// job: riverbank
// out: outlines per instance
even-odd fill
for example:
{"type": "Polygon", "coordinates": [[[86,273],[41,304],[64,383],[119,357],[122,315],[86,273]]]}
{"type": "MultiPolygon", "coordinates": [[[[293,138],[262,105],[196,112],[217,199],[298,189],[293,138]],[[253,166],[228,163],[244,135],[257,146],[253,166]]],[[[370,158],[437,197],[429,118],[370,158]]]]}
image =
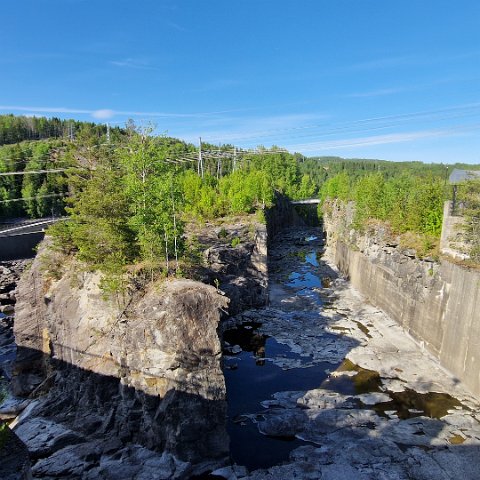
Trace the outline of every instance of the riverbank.
{"type": "MultiPolygon", "coordinates": [[[[240,431],[239,452],[231,451],[234,458],[248,458],[243,450],[250,445],[261,445],[259,435],[277,443],[290,443],[291,449],[284,448],[284,464],[273,466],[268,454],[257,447],[257,456],[264,456],[264,468],[243,477],[251,479],[308,478],[376,479],[393,478],[403,479],[478,478],[480,445],[479,404],[456,379],[442,368],[436,360],[378,308],[371,305],[338,274],[332,258],[325,256],[320,230],[298,229],[278,236],[270,251],[270,307],[240,314],[230,324],[246,322],[265,343],[260,356],[252,351],[253,361],[276,366],[271,387],[275,391],[254,408],[247,402],[244,410],[236,413],[237,422],[230,427],[230,437],[234,428],[240,431]],[[282,381],[293,371],[296,381],[282,381]],[[255,432],[248,436],[242,435],[242,429],[255,432]]],[[[227,373],[227,400],[232,390],[230,377],[242,377],[242,369],[247,372],[243,379],[247,400],[250,392],[256,393],[255,369],[244,367],[246,360],[238,353],[226,361],[237,365],[227,373]]],[[[257,462],[250,467],[258,468],[257,462]]]]}
{"type": "MultiPolygon", "coordinates": [[[[163,289],[152,288],[111,325],[95,318],[103,312],[101,295],[87,273],[76,285],[70,277],[50,284],[48,293],[38,286],[38,306],[48,310],[39,316],[52,342],[43,343],[45,364],[56,368],[43,384],[25,369],[26,378],[44,397],[27,408],[17,428],[34,458],[34,476],[39,477],[114,479],[126,471],[130,478],[190,478],[213,471],[212,477],[262,479],[320,478],[335,479],[477,479],[480,447],[479,407],[474,398],[388,316],[371,305],[338,274],[332,258],[327,256],[321,230],[300,227],[276,234],[270,243],[268,272],[269,306],[244,311],[222,322],[223,366],[216,328],[225,307],[222,287],[247,294],[236,302],[240,310],[266,288],[265,235],[251,237],[248,245],[231,247],[243,227],[236,225],[231,230],[213,227],[205,238],[224,239],[203,255],[210,272],[206,278],[220,279],[217,287],[184,281],[170,283],[163,289]],[[90,309],[88,315],[64,318],[72,285],[83,286],[89,302],[79,300],[78,305],[90,309]],[[86,354],[64,346],[75,338],[87,342],[86,354]],[[257,282],[255,290],[237,278],[245,266],[245,280],[257,282]],[[74,359],[78,366],[97,367],[97,375],[71,366],[74,359]],[[101,341],[108,342],[110,355],[105,358],[101,341]],[[218,449],[219,457],[211,459],[212,446],[218,449]],[[81,327],[96,335],[81,335],[81,327]],[[56,390],[44,395],[54,381],[56,390]],[[223,382],[221,365],[226,382],[227,404],[223,382]],[[63,317],[63,331],[56,331],[63,317]],[[174,394],[168,393],[169,385],[174,385],[174,394]],[[230,455],[236,464],[228,466],[230,455]],[[227,411],[227,426],[222,423],[227,411]]],[[[39,326],[25,317],[25,325],[39,326]]]]}

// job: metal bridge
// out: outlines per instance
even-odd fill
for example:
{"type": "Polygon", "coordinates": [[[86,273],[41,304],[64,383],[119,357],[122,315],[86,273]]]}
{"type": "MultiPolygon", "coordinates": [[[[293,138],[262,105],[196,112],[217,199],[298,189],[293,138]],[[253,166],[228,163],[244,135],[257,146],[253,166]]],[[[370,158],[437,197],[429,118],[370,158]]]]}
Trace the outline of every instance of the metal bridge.
{"type": "Polygon", "coordinates": [[[35,233],[44,232],[45,228],[57,222],[65,219],[65,217],[57,217],[55,218],[49,218],[30,220],[26,220],[14,222],[8,222],[1,224],[0,222],[0,237],[15,236],[15,235],[35,233]]]}
{"type": "Polygon", "coordinates": [[[57,222],[65,219],[67,217],[59,217],[55,218],[28,220],[21,220],[0,224],[0,261],[27,258],[32,258],[35,254],[35,248],[43,238],[47,227],[57,222]]]}
{"type": "Polygon", "coordinates": [[[296,205],[311,205],[318,204],[320,203],[320,199],[312,198],[310,199],[308,199],[291,201],[291,204],[296,205]]]}

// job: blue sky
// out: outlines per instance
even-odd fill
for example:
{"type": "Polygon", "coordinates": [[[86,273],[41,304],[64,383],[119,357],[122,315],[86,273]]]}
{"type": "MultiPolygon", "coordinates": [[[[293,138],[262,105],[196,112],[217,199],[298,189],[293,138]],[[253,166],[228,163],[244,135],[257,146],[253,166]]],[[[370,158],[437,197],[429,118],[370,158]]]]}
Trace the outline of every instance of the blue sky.
{"type": "Polygon", "coordinates": [[[279,145],[309,155],[330,155],[397,160],[480,163],[480,2],[474,0],[248,0],[4,0],[0,12],[0,113],[47,115],[122,124],[130,117],[138,123],[155,122],[158,132],[197,142],[199,136],[213,143],[232,143],[242,147],[279,145]]]}

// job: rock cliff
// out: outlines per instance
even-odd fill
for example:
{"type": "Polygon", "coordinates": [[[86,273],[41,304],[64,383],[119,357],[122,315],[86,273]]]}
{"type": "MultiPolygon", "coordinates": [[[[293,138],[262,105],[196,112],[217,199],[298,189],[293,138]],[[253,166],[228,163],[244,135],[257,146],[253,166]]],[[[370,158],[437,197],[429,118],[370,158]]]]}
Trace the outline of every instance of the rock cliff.
{"type": "MultiPolygon", "coordinates": [[[[83,445],[84,455],[81,448],[75,448],[76,459],[71,469],[61,470],[62,475],[74,477],[80,471],[96,471],[101,479],[100,465],[113,455],[130,445],[170,455],[177,461],[192,466],[208,461],[222,463],[228,455],[228,439],[225,429],[225,387],[221,364],[221,347],[217,332],[221,311],[227,309],[228,299],[211,286],[189,280],[166,281],[151,285],[144,291],[106,300],[99,287],[100,274],[80,270],[73,259],[61,260],[63,274],[57,280],[45,267],[45,244],[30,268],[24,274],[19,283],[14,332],[18,347],[13,383],[15,393],[22,396],[48,392],[34,409],[33,414],[16,427],[17,433],[38,460],[33,473],[48,475],[58,472],[58,463],[52,460],[57,452],[72,445],[83,445]],[[39,446],[38,432],[50,430],[51,438],[39,446]]],[[[186,478],[193,470],[182,468],[176,478],[186,478]]]]}

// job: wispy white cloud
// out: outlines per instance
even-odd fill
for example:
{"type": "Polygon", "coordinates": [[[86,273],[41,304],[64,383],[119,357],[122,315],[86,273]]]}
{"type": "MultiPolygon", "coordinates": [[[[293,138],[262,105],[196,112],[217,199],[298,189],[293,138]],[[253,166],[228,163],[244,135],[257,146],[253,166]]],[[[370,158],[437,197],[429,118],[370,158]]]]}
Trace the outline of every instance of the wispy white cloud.
{"type": "Polygon", "coordinates": [[[302,144],[286,145],[289,148],[295,149],[297,151],[305,152],[331,150],[338,150],[352,148],[358,148],[372,146],[410,142],[423,139],[442,138],[463,135],[480,130],[480,124],[473,124],[454,127],[446,129],[426,130],[378,135],[349,138],[345,138],[332,141],[312,142],[302,144]]]}
{"type": "Polygon", "coordinates": [[[237,78],[216,78],[208,82],[193,89],[192,88],[192,92],[200,92],[215,91],[223,89],[238,87],[246,83],[244,80],[237,78]]]}
{"type": "Polygon", "coordinates": [[[349,70],[373,70],[389,68],[393,68],[401,66],[410,65],[414,63],[418,62],[418,58],[412,55],[406,55],[404,56],[398,56],[386,57],[374,59],[367,61],[354,64],[348,67],[349,70]]]}
{"type": "Polygon", "coordinates": [[[396,88],[387,88],[370,91],[364,92],[360,92],[345,94],[344,97],[351,98],[369,98],[373,97],[393,95],[399,93],[401,93],[412,90],[412,89],[404,87],[400,87],[396,88]]]}
{"type": "Polygon", "coordinates": [[[121,68],[133,69],[142,70],[159,70],[159,68],[155,66],[150,64],[150,62],[144,59],[125,58],[118,60],[112,60],[108,62],[110,65],[121,68]]]}
{"type": "Polygon", "coordinates": [[[44,107],[22,106],[18,106],[12,105],[8,106],[4,105],[0,105],[0,110],[10,112],[16,112],[18,111],[23,112],[46,113],[60,113],[83,114],[89,114],[93,113],[93,110],[76,109],[72,108],[58,107],[44,107]]]}
{"type": "Polygon", "coordinates": [[[7,112],[29,112],[35,114],[81,114],[90,115],[94,118],[99,119],[106,119],[116,117],[120,117],[169,118],[180,118],[178,119],[199,118],[221,115],[230,112],[227,110],[223,111],[180,113],[149,111],[129,111],[109,109],[82,109],[62,107],[47,107],[43,106],[39,107],[31,106],[5,105],[0,105],[0,111],[7,112]]]}
{"type": "Polygon", "coordinates": [[[353,64],[344,68],[347,70],[359,71],[366,70],[366,71],[403,67],[408,66],[408,67],[420,65],[424,66],[429,65],[454,62],[461,60],[466,60],[480,56],[480,51],[471,51],[458,54],[433,54],[428,56],[417,54],[411,54],[396,56],[392,56],[377,58],[353,64]]]}
{"type": "Polygon", "coordinates": [[[187,32],[188,30],[181,25],[175,22],[167,22],[167,26],[168,26],[178,31],[183,32],[187,32]]]}
{"type": "Polygon", "coordinates": [[[114,117],[115,115],[115,111],[108,109],[98,109],[100,110],[96,110],[91,113],[92,117],[93,117],[97,119],[109,119],[114,117]]]}
{"type": "Polygon", "coordinates": [[[286,114],[263,116],[225,116],[209,118],[203,121],[200,125],[196,125],[196,132],[183,132],[183,136],[190,140],[197,138],[199,129],[202,133],[202,137],[211,142],[237,142],[246,144],[272,141],[276,141],[287,134],[297,133],[307,129],[318,127],[318,122],[325,120],[329,117],[321,113],[286,114]]]}

